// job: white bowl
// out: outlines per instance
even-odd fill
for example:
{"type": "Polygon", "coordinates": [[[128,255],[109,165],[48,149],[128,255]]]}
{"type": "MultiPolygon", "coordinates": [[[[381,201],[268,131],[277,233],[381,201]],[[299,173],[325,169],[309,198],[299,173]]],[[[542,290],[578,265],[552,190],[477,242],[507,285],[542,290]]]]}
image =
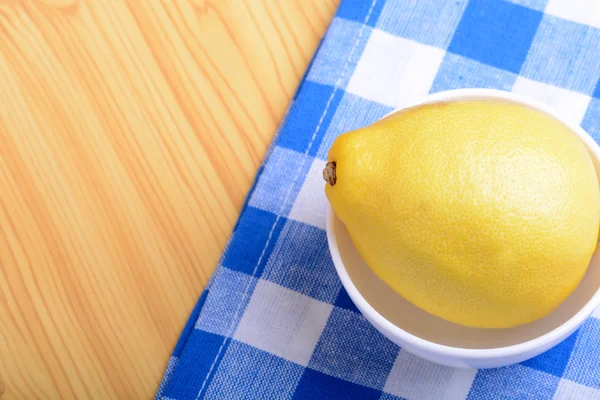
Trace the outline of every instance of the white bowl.
{"type": "MultiPolygon", "coordinates": [[[[328,211],[327,234],[330,251],[339,277],[350,297],[365,317],[385,336],[409,352],[433,362],[454,367],[477,368],[490,368],[504,366],[520,362],[536,356],[558,344],[576,330],[600,304],[600,250],[596,251],[585,275],[575,291],[553,312],[540,320],[519,327],[504,329],[483,329],[471,328],[452,323],[432,315],[409,303],[378,278],[366,264],[356,249],[344,225],[336,216],[330,206],[328,211]]],[[[536,101],[508,92],[484,89],[467,89],[442,92],[428,96],[415,105],[445,101],[472,100],[501,100],[525,105],[540,110],[562,122],[584,143],[595,164],[597,174],[600,180],[600,148],[582,128],[566,119],[557,111],[536,101]]]]}

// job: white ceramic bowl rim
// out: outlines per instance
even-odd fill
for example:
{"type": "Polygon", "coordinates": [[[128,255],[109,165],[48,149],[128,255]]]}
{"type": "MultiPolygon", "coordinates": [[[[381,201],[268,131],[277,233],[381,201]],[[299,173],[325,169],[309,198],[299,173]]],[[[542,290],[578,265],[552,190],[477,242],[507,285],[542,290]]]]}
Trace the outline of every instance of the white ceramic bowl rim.
{"type": "MultiPolygon", "coordinates": [[[[521,354],[535,348],[541,348],[550,344],[558,337],[566,335],[582,323],[600,304],[600,287],[589,301],[573,316],[563,324],[549,332],[534,339],[514,345],[503,347],[487,349],[472,349],[447,346],[428,341],[411,334],[389,321],[370,305],[360,293],[349,276],[340,257],[338,262],[334,262],[338,274],[351,299],[362,312],[366,314],[387,331],[413,346],[443,355],[461,357],[472,359],[487,359],[493,357],[504,357],[521,354]]],[[[578,125],[562,117],[560,113],[553,108],[542,103],[514,93],[491,89],[459,89],[440,92],[427,96],[423,100],[408,106],[393,111],[385,116],[411,107],[443,101],[488,100],[499,100],[522,104],[541,111],[560,121],[577,135],[600,162],[600,146],[578,125]]],[[[327,220],[327,231],[331,252],[339,255],[338,245],[333,235],[335,216],[333,210],[329,205],[327,220]]]]}

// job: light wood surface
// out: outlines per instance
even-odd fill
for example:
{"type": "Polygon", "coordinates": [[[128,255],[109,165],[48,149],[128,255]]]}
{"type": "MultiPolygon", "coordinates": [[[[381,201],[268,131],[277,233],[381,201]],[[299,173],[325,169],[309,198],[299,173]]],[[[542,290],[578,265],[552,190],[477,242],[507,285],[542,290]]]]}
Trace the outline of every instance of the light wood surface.
{"type": "Polygon", "coordinates": [[[172,349],[227,240],[257,168],[312,55],[337,6],[337,0],[229,0],[130,0],[0,0],[0,390],[2,399],[140,399],[153,397],[172,349]]]}

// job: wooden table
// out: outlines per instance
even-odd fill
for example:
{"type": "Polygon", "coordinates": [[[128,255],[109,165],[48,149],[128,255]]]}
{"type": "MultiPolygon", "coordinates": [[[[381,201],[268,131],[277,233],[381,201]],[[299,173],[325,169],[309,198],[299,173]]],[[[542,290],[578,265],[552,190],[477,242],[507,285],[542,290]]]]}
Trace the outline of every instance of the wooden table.
{"type": "Polygon", "coordinates": [[[0,0],[0,386],[4,399],[64,398],[95,399],[137,399],[153,397],[172,349],[227,240],[257,168],[304,71],[337,6],[337,0],[204,1],[200,0],[0,0]]]}

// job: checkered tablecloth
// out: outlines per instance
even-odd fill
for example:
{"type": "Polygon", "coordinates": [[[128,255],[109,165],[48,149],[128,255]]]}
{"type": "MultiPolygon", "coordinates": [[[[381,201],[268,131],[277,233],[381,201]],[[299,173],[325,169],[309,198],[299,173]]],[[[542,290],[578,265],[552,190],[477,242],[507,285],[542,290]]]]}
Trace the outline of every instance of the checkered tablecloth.
{"type": "Polygon", "coordinates": [[[338,134],[370,124],[392,110],[433,92],[456,88],[483,87],[519,92],[556,107],[582,126],[600,142],[600,0],[366,0],[343,0],[260,170],[220,264],[194,310],[169,363],[157,397],[161,399],[437,399],[600,399],[600,310],[573,335],[543,355],[514,366],[488,370],[455,369],[432,364],[409,354],[383,337],[360,315],[339,282],[328,251],[325,232],[326,199],[321,174],[329,147],[338,134]]]}

